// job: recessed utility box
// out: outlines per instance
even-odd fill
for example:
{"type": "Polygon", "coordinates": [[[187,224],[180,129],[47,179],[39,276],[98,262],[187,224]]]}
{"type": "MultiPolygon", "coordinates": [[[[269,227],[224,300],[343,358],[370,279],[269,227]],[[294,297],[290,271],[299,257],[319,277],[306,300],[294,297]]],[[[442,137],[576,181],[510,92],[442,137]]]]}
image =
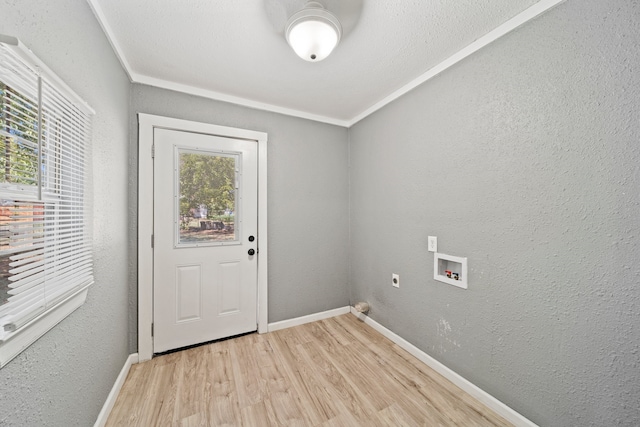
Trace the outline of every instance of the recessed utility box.
{"type": "Polygon", "coordinates": [[[434,253],[434,279],[439,281],[465,289],[468,287],[467,276],[467,257],[460,257],[438,253],[434,253]]]}

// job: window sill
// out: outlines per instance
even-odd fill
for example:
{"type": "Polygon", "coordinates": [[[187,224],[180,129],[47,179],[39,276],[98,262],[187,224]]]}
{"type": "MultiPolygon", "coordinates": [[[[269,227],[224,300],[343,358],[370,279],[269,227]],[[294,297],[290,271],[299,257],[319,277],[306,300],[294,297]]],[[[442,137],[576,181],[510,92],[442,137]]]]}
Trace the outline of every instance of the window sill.
{"type": "Polygon", "coordinates": [[[86,286],[56,306],[45,312],[22,327],[17,331],[3,335],[0,331],[0,368],[4,366],[38,339],[78,308],[85,302],[89,286],[86,286]]]}

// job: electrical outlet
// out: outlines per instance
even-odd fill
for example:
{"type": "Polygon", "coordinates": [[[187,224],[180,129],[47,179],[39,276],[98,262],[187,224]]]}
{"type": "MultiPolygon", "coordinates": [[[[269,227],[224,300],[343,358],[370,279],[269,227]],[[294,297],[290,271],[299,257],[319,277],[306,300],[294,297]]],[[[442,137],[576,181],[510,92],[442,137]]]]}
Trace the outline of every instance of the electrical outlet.
{"type": "Polygon", "coordinates": [[[398,288],[399,288],[399,275],[394,273],[392,275],[392,286],[398,288]]]}
{"type": "Polygon", "coordinates": [[[433,252],[437,252],[437,237],[435,236],[428,236],[428,251],[433,252]]]}

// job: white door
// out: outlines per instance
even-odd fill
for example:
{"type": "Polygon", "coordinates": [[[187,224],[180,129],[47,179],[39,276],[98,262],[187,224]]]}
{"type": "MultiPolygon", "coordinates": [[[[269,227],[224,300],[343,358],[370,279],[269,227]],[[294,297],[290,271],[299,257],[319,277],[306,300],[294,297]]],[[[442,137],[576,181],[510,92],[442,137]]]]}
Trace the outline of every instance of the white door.
{"type": "Polygon", "coordinates": [[[154,353],[160,352],[257,330],[257,142],[172,130],[154,129],[154,276],[153,283],[154,353]]]}

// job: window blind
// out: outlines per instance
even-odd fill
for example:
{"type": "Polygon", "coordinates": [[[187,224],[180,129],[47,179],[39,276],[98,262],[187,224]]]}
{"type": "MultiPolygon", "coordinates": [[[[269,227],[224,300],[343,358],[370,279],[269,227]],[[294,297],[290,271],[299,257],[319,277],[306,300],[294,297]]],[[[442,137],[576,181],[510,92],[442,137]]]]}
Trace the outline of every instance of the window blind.
{"type": "Polygon", "coordinates": [[[0,343],[10,339],[23,327],[93,283],[91,239],[88,214],[90,207],[87,188],[91,110],[51,73],[43,73],[37,62],[0,40],[0,343]]]}

